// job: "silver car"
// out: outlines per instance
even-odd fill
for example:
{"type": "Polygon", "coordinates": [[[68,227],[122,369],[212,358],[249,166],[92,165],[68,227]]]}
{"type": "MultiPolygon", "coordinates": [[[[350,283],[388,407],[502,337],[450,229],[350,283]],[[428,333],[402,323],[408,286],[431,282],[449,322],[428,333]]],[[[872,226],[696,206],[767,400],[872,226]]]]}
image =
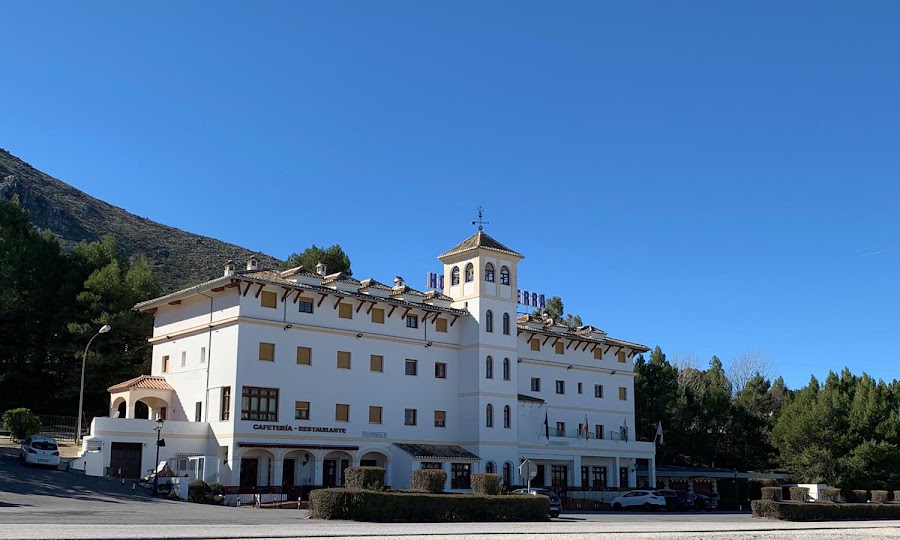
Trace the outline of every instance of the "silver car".
{"type": "Polygon", "coordinates": [[[57,442],[54,438],[36,435],[28,438],[20,445],[20,459],[26,465],[34,464],[52,466],[58,466],[60,462],[60,454],[57,442]]]}

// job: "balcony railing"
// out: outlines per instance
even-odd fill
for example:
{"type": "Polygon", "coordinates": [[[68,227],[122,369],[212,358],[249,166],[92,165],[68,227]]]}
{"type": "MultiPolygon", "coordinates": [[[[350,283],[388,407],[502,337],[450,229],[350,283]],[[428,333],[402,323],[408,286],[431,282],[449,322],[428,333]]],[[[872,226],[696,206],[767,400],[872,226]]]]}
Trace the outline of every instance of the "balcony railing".
{"type": "Polygon", "coordinates": [[[614,430],[609,430],[604,433],[599,434],[595,431],[588,431],[586,434],[585,431],[580,429],[570,430],[562,430],[550,427],[549,432],[550,437],[590,440],[608,440],[620,442],[631,442],[640,441],[640,439],[635,439],[631,434],[626,431],[614,430]]]}

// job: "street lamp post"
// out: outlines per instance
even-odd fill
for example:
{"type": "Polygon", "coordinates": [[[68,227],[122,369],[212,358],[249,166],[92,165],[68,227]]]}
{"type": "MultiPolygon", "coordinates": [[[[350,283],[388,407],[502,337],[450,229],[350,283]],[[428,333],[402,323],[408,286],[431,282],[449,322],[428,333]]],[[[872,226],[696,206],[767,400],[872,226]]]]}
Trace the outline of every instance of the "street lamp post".
{"type": "Polygon", "coordinates": [[[154,481],[153,494],[155,497],[158,493],[158,488],[159,462],[159,452],[160,446],[164,445],[164,441],[161,445],[161,432],[164,422],[163,418],[157,418],[156,423],[157,438],[156,445],[156,458],[154,471],[154,481]]]}
{"type": "Polygon", "coordinates": [[[80,393],[79,400],[79,408],[76,429],[76,447],[81,441],[81,429],[83,410],[83,402],[84,384],[86,360],[88,351],[91,344],[94,339],[101,334],[108,333],[111,329],[111,325],[106,324],[91,338],[86,346],[83,356],[81,375],[80,393]]]}

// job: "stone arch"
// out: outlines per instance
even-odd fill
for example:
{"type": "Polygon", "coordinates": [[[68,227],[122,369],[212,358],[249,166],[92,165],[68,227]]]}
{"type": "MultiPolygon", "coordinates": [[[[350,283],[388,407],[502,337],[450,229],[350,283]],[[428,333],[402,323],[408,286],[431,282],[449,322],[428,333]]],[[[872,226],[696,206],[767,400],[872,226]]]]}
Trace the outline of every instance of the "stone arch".
{"type": "Polygon", "coordinates": [[[270,450],[263,448],[246,448],[236,456],[239,474],[237,483],[243,488],[262,487],[271,485],[277,457],[275,453],[270,450]]]}

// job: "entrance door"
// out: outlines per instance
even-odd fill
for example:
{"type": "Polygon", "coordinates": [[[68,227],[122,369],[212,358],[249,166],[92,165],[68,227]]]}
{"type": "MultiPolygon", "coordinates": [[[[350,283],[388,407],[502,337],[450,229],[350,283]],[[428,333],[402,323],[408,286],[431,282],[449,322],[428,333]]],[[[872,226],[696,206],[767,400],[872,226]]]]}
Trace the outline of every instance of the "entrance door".
{"type": "Polygon", "coordinates": [[[282,486],[293,486],[295,477],[295,459],[286,459],[283,463],[283,477],[282,486]]]}
{"type": "Polygon", "coordinates": [[[258,458],[241,458],[240,487],[256,487],[258,480],[258,458]]]}
{"type": "Polygon", "coordinates": [[[629,481],[628,474],[629,470],[628,467],[620,467],[620,482],[619,484],[620,488],[624,488],[629,487],[629,481]]]}
{"type": "Polygon", "coordinates": [[[589,474],[589,466],[581,466],[581,478],[580,487],[586,487],[584,488],[590,487],[589,474]]]}
{"type": "Polygon", "coordinates": [[[110,468],[112,476],[117,477],[133,479],[137,479],[141,477],[142,443],[121,443],[113,442],[111,446],[111,453],[110,468]]]}
{"type": "Polygon", "coordinates": [[[335,459],[324,460],[323,477],[323,484],[325,488],[336,487],[337,460],[335,459]]]}
{"type": "Polygon", "coordinates": [[[566,487],[567,485],[568,473],[566,465],[551,465],[551,484],[553,488],[566,487]]]}
{"type": "Polygon", "coordinates": [[[545,465],[539,464],[537,467],[537,473],[535,477],[532,481],[532,485],[541,486],[542,488],[545,484],[545,465]]]}

